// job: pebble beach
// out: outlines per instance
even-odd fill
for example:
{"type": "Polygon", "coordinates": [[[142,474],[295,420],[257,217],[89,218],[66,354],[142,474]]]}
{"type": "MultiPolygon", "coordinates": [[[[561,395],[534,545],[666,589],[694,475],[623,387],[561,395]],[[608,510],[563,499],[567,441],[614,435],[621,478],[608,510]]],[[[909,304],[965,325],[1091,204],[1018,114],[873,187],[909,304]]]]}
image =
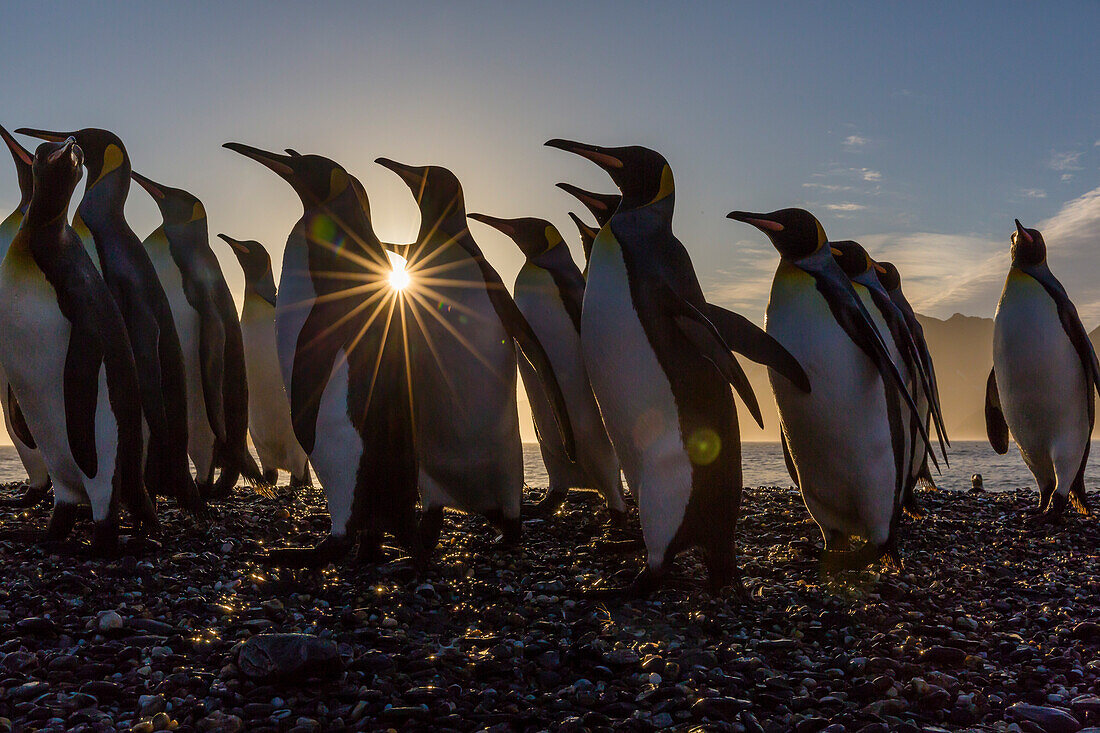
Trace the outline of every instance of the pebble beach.
{"type": "Polygon", "coordinates": [[[604,543],[603,514],[594,495],[576,492],[556,518],[526,521],[522,548],[496,548],[493,530],[480,519],[451,514],[432,568],[420,576],[397,554],[381,565],[357,564],[353,557],[324,572],[267,570],[251,558],[273,544],[311,544],[328,528],[320,491],[266,498],[240,490],[197,527],[172,506],[163,507],[159,541],[113,561],[51,555],[11,533],[45,528],[48,509],[0,510],[0,548],[6,579],[0,594],[0,729],[97,731],[580,730],[821,731],[1077,731],[1100,725],[1100,530],[1095,521],[1070,517],[1060,529],[1032,526],[1023,514],[1037,499],[1029,490],[976,494],[948,491],[922,494],[928,516],[907,523],[903,541],[904,569],[823,577],[815,556],[821,540],[794,489],[767,487],[746,490],[739,528],[747,599],[704,594],[702,565],[690,553],[677,560],[669,587],[646,600],[591,600],[582,592],[601,581],[622,585],[641,569],[640,552],[620,554],[604,543]]]}

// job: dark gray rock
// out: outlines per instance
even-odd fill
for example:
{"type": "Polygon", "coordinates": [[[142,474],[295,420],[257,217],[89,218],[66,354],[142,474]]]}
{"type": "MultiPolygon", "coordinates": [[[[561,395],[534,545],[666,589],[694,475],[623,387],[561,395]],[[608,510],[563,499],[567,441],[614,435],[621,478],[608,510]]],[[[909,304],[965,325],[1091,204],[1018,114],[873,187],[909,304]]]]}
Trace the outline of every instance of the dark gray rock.
{"type": "Polygon", "coordinates": [[[344,666],[336,643],[331,640],[303,634],[264,634],[251,637],[241,645],[238,660],[240,671],[248,677],[260,680],[278,680],[292,678],[326,677],[339,673],[344,666]]]}

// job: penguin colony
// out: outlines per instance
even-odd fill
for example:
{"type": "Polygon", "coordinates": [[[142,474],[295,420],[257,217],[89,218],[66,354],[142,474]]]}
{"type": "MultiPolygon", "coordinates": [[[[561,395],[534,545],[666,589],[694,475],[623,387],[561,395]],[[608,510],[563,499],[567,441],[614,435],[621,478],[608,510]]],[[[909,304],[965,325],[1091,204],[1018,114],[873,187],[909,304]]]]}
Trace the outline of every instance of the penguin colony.
{"type": "MultiPolygon", "coordinates": [[[[578,268],[561,233],[546,219],[467,213],[459,179],[445,168],[376,160],[407,184],[422,214],[416,242],[384,244],[374,232],[366,189],[345,167],[321,156],[228,143],[224,147],[259,163],[286,181],[302,201],[302,215],[288,235],[277,288],[269,254],[260,243],[219,234],[240,262],[247,287],[239,317],[210,242],[205,207],[195,195],[134,172],[122,140],[104,129],[15,131],[44,141],[31,153],[0,126],[15,163],[22,198],[0,228],[0,389],[6,427],[29,475],[25,494],[11,501],[27,507],[54,495],[45,544],[65,543],[84,504],[91,507],[94,555],[118,552],[121,508],[125,507],[137,536],[157,531],[156,497],[169,497],[198,517],[243,477],[258,491],[268,491],[283,469],[294,487],[310,486],[315,474],[328,501],[331,533],[314,547],[272,549],[262,560],[276,566],[322,568],[359,543],[360,557],[377,557],[388,534],[423,567],[437,545],[447,509],[480,515],[499,529],[501,544],[520,542],[523,478],[516,389],[518,373],[529,396],[550,487],[533,512],[550,518],[571,489],[596,490],[605,502],[610,532],[628,522],[627,492],[638,506],[646,568],[631,585],[595,591],[644,595],[660,585],[678,552],[700,550],[712,590],[739,586],[736,535],[743,483],[736,398],[761,425],[761,409],[737,356],[768,366],[787,467],[824,539],[823,568],[832,572],[900,561],[903,515],[921,515],[915,488],[934,485],[931,469],[949,458],[934,364],[896,267],[875,260],[856,242],[830,240],[819,220],[802,208],[727,215],[762,231],[780,254],[762,330],[745,317],[706,301],[687,249],[674,235],[675,179],[666,158],[644,146],[605,147],[555,138],[545,144],[585,159],[607,172],[619,193],[596,193],[559,182],[596,220],[593,226],[572,212],[586,260],[578,268]],[[468,229],[468,218],[506,234],[527,258],[510,293],[468,229]],[[122,213],[133,179],[156,201],[164,223],[141,241],[122,213]],[[86,186],[70,225],[68,207],[84,175],[86,186]],[[260,463],[248,451],[249,433],[260,463]]],[[[987,385],[986,416],[990,444],[1003,454],[1012,434],[1041,491],[1037,521],[1058,522],[1068,504],[1087,514],[1084,485],[1100,366],[1069,296],[1047,266],[1043,234],[1016,221],[1010,269],[995,320],[994,363],[987,385]]]]}

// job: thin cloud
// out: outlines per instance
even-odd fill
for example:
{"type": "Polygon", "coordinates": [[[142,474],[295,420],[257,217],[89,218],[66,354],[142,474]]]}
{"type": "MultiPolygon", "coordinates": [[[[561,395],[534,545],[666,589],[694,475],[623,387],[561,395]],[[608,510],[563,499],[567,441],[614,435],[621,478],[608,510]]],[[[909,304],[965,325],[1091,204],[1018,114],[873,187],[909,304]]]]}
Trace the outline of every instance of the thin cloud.
{"type": "Polygon", "coordinates": [[[1074,174],[1070,173],[1064,173],[1061,177],[1061,181],[1066,182],[1073,180],[1074,176],[1074,174]]]}
{"type": "Polygon", "coordinates": [[[850,192],[855,190],[854,187],[848,185],[830,184],[808,182],[802,184],[802,187],[814,189],[829,192],[850,192]]]}
{"type": "Polygon", "coordinates": [[[1082,152],[1053,152],[1048,164],[1051,169],[1058,171],[1076,171],[1083,170],[1080,160],[1082,156],[1082,152]]]}
{"type": "Polygon", "coordinates": [[[843,142],[843,144],[847,149],[852,150],[861,149],[869,143],[869,139],[859,135],[848,135],[843,142]]]}
{"type": "Polygon", "coordinates": [[[832,211],[841,212],[848,212],[861,211],[866,209],[866,206],[859,204],[848,202],[837,204],[827,204],[826,208],[832,211]]]}
{"type": "Polygon", "coordinates": [[[1021,190],[1020,195],[1026,198],[1039,199],[1043,199],[1047,197],[1047,194],[1045,190],[1032,188],[1030,189],[1025,189],[1021,190]]]}
{"type": "Polygon", "coordinates": [[[870,182],[877,182],[882,180],[882,174],[878,171],[862,168],[859,171],[863,180],[870,182]]]}

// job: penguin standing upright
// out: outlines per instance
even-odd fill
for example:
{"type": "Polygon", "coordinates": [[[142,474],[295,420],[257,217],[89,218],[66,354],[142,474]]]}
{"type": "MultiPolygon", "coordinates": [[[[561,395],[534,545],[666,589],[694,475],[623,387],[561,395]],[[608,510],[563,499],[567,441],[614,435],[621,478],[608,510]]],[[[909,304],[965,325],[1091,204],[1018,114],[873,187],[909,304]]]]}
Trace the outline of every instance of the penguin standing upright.
{"type": "Polygon", "coordinates": [[[907,388],[913,396],[917,409],[908,422],[903,422],[903,449],[895,449],[895,453],[903,462],[902,468],[906,476],[902,506],[912,515],[918,517],[923,514],[913,494],[920,470],[929,456],[924,451],[919,432],[912,422],[919,421],[929,430],[929,411],[940,439],[941,452],[946,463],[946,433],[942,418],[932,397],[931,380],[913,335],[903,313],[890,297],[878,276],[879,269],[862,246],[850,240],[830,242],[832,254],[850,280],[875,323],[876,328],[883,336],[893,361],[899,367],[907,388]]]}
{"type": "MultiPolygon", "coordinates": [[[[50,479],[46,464],[28,427],[2,369],[0,369],[0,404],[3,410],[6,429],[28,475],[27,489],[22,496],[1,502],[0,505],[25,507],[37,505],[47,497],[50,487],[50,479]]],[[[7,130],[0,126],[0,135],[10,150],[16,166],[20,193],[20,200],[15,210],[0,223],[0,263],[4,258],[10,245],[14,239],[30,202],[33,190],[33,156],[16,141],[7,130]]]]}
{"type": "Polygon", "coordinates": [[[304,211],[289,235],[283,258],[276,313],[277,351],[296,436],[325,492],[331,522],[330,535],[314,548],[286,548],[269,552],[268,561],[283,565],[321,566],[346,554],[360,532],[373,546],[382,532],[391,532],[419,561],[424,559],[417,523],[417,461],[406,340],[409,325],[401,297],[390,285],[391,266],[370,222],[368,202],[360,184],[336,162],[318,155],[280,154],[233,142],[223,146],[259,162],[286,180],[300,197],[304,211]]]}
{"type": "MultiPolygon", "coordinates": [[[[897,562],[897,534],[908,467],[903,436],[908,416],[918,411],[874,318],[831,252],[824,229],[814,216],[803,209],[785,209],[765,214],[732,211],[727,217],[751,224],[765,233],[781,255],[766,312],[766,330],[804,366],[813,390],[807,394],[793,389],[788,381],[769,371],[783,431],[805,504],[825,539],[827,568],[861,568],[885,556],[897,562]],[[867,540],[858,550],[849,551],[848,541],[854,535],[867,540]]],[[[917,425],[924,443],[928,442],[923,426],[917,425]]]]}
{"type": "MultiPolygon", "coordinates": [[[[904,317],[919,351],[921,361],[930,380],[931,394],[931,402],[927,401],[929,396],[923,393],[917,396],[917,401],[923,423],[928,426],[930,422],[932,411],[936,409],[942,416],[942,408],[938,388],[938,383],[932,358],[923,329],[914,310],[902,291],[900,273],[892,263],[885,261],[878,261],[878,277],[883,286],[904,317]]],[[[925,455],[916,470],[917,481],[931,489],[937,488],[929,467],[929,457],[925,455]]]]}
{"type": "Polygon", "coordinates": [[[445,507],[483,515],[501,530],[504,543],[515,543],[521,535],[523,468],[517,406],[515,341],[536,372],[550,402],[569,459],[576,454],[565,401],[544,348],[468,230],[462,188],[452,171],[436,166],[413,167],[380,157],[376,162],[396,173],[412,190],[422,215],[417,241],[408,250],[409,285],[404,289],[415,324],[410,340],[414,345],[413,386],[416,402],[422,512],[422,536],[427,549],[437,546],[445,507]]]}
{"type": "Polygon", "coordinates": [[[46,533],[46,541],[64,541],[74,525],[78,504],[90,504],[94,528],[92,551],[98,555],[113,552],[118,542],[118,508],[121,501],[145,529],[155,529],[158,522],[142,481],[142,424],[135,364],[119,309],[67,220],[68,205],[81,176],[82,152],[73,139],[39,145],[34,158],[34,193],[19,230],[0,266],[0,358],[1,362],[53,479],[54,507],[46,533]]]}
{"type": "MultiPolygon", "coordinates": [[[[581,316],[581,336],[585,366],[631,491],[637,502],[647,554],[647,567],[628,590],[642,594],[656,587],[676,553],[697,545],[702,550],[712,588],[739,581],[734,538],[742,486],[740,439],[736,408],[729,386],[733,384],[758,423],[762,423],[756,398],[726,339],[703,311],[708,308],[687,251],[671,231],[675,193],[672,170],[661,154],[643,147],[603,147],[553,139],[545,144],[586,157],[608,172],[622,193],[622,201],[593,244],[581,316]]],[[[776,355],[783,350],[773,343],[776,355]]]]}
{"type": "Polygon", "coordinates": [[[1012,263],[994,318],[993,366],[987,382],[986,415],[988,438],[997,453],[1007,453],[1009,431],[1014,439],[1041,492],[1038,510],[1046,521],[1059,521],[1069,501],[1083,514],[1089,514],[1085,501],[1084,474],[1090,450],[1090,437],[1095,417],[1094,388],[1100,389],[1100,368],[1092,345],[1070,298],[1047,264],[1045,240],[1038,230],[1025,228],[1018,219],[1012,238],[1012,263]]]}
{"type": "Polygon", "coordinates": [[[74,228],[98,266],[125,322],[137,367],[143,414],[149,432],[144,479],[151,492],[173,497],[185,508],[201,512],[202,502],[189,468],[187,452],[188,438],[186,380],[181,348],[168,299],[148,255],[125,219],[124,208],[130,185],[131,164],[122,141],[110,131],[90,127],[69,134],[24,128],[16,132],[52,141],[73,137],[82,149],[88,176],[84,195],[78,207],[74,228]]]}
{"type": "Polygon", "coordinates": [[[248,387],[241,330],[234,302],[216,257],[210,247],[206,211],[201,201],[186,191],[159,184],[133,171],[131,177],[154,198],[164,221],[143,242],[168,297],[183,354],[187,382],[189,453],[195,466],[201,495],[218,498],[227,495],[242,474],[253,485],[266,483],[247,446],[248,414],[248,387]],[[221,467],[221,476],[214,483],[214,467],[221,467]]]}
{"type": "Polygon", "coordinates": [[[275,330],[276,308],[276,291],[269,254],[260,243],[252,240],[242,241],[218,234],[230,246],[241,265],[245,278],[244,301],[240,320],[249,389],[248,408],[249,431],[267,481],[274,484],[279,468],[291,473],[291,487],[306,487],[311,485],[307,456],[295,436],[289,404],[279,366],[275,330]]]}
{"type": "Polygon", "coordinates": [[[552,408],[530,363],[521,356],[519,363],[520,373],[529,397],[542,455],[549,479],[549,489],[539,505],[540,514],[553,514],[563,503],[570,488],[593,488],[604,498],[614,526],[625,525],[627,510],[622,491],[620,467],[604,425],[584,366],[580,338],[580,322],[585,282],[557,228],[546,220],[534,218],[504,219],[470,213],[470,218],[498,229],[514,241],[527,258],[515,281],[514,300],[546,351],[565,399],[576,442],[576,462],[569,459],[555,424],[552,408]]]}

